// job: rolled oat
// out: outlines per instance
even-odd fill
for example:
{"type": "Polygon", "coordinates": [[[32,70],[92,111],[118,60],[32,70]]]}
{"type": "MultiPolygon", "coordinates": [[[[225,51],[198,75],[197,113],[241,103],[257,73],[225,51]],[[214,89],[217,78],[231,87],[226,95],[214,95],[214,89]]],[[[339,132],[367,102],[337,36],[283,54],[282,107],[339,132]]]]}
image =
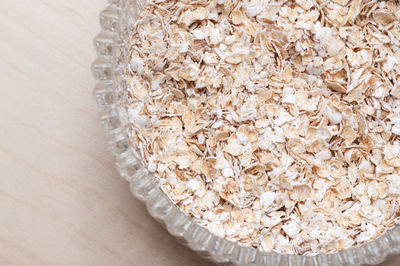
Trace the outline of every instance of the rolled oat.
{"type": "Polygon", "coordinates": [[[124,93],[124,109],[131,125],[128,129],[131,145],[139,148],[144,163],[157,179],[161,187],[177,206],[216,235],[262,250],[294,254],[331,253],[373,240],[400,221],[400,210],[400,7],[395,1],[345,0],[298,0],[294,1],[240,0],[182,1],[151,0],[143,2],[139,20],[133,26],[136,33],[132,36],[131,63],[128,70],[130,85],[124,93]]]}

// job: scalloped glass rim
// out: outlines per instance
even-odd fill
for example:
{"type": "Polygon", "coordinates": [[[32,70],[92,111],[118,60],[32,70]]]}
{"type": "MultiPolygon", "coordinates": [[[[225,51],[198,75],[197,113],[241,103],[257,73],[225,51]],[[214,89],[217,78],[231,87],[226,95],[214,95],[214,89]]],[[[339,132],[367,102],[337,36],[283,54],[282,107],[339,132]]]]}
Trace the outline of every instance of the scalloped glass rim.
{"type": "Polygon", "coordinates": [[[126,65],[129,45],[125,45],[130,35],[129,26],[134,22],[137,15],[139,3],[134,0],[109,0],[109,5],[100,13],[100,22],[102,30],[94,39],[97,57],[92,66],[92,70],[96,83],[93,94],[100,108],[100,122],[103,126],[109,138],[109,148],[115,157],[116,167],[122,177],[128,181],[133,195],[145,203],[150,214],[157,220],[164,225],[169,232],[200,255],[218,263],[238,265],[346,265],[377,264],[382,262],[389,255],[400,253],[400,226],[393,228],[377,239],[360,246],[332,254],[321,254],[313,256],[289,255],[283,254],[262,252],[254,248],[245,247],[214,235],[178,209],[162,190],[158,186],[153,178],[142,165],[140,152],[129,145],[125,130],[127,123],[127,118],[119,108],[118,95],[126,86],[124,71],[126,65]]]}

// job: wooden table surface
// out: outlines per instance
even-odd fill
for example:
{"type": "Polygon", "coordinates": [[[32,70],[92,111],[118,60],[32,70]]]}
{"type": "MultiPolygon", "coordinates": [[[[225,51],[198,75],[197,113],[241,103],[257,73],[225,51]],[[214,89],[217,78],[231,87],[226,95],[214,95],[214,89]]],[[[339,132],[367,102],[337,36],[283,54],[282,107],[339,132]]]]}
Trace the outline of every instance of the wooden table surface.
{"type": "MultiPolygon", "coordinates": [[[[89,70],[91,62],[95,57],[92,40],[99,30],[98,14],[106,4],[105,0],[1,0],[0,17],[0,123],[0,265],[71,265],[75,266],[128,265],[172,265],[212,265],[183,247],[147,214],[143,205],[131,196],[127,183],[119,177],[113,166],[113,160],[106,148],[106,140],[103,132],[97,121],[97,108],[91,95],[94,81],[89,70]]],[[[396,265],[400,258],[394,258],[384,265],[396,265]]]]}

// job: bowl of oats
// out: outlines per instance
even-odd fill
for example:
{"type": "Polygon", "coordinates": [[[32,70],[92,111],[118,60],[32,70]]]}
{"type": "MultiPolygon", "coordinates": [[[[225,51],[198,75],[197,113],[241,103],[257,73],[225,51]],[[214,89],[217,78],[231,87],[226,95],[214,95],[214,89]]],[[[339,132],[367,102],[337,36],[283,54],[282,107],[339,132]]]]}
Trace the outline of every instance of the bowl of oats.
{"type": "Polygon", "coordinates": [[[219,263],[242,265],[354,265],[381,263],[388,254],[400,253],[400,79],[400,6],[396,1],[356,0],[298,0],[292,1],[246,0],[177,1],[159,0],[112,0],[100,16],[102,31],[95,39],[97,58],[92,67],[97,84],[93,93],[101,109],[100,119],[110,139],[109,144],[121,176],[130,182],[132,193],[146,203],[149,213],[166,227],[168,231],[201,255],[219,263]]]}

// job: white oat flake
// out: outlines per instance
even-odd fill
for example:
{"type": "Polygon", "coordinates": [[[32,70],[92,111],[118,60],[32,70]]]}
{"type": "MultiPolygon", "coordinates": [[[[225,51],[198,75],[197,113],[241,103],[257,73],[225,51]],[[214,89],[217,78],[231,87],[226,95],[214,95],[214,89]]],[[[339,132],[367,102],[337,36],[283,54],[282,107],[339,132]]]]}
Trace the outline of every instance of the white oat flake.
{"type": "Polygon", "coordinates": [[[275,192],[267,191],[268,192],[263,192],[260,196],[260,204],[263,208],[267,208],[271,205],[272,205],[276,198],[276,194],[275,192]]]}

